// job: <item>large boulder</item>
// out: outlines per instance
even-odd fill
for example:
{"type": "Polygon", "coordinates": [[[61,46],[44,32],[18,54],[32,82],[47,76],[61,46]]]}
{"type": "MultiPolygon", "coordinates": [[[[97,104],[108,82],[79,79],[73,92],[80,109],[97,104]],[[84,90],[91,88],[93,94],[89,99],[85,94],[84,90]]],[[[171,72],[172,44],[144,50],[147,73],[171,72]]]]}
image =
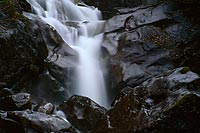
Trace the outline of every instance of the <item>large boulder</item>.
{"type": "Polygon", "coordinates": [[[179,68],[172,71],[169,71],[157,77],[152,78],[146,81],[141,85],[134,88],[128,86],[124,87],[119,95],[113,103],[112,108],[103,116],[94,132],[133,132],[137,131],[146,132],[158,132],[181,131],[196,132],[200,130],[198,125],[200,118],[199,111],[200,113],[200,108],[199,104],[200,100],[199,94],[200,78],[197,74],[190,71],[189,70],[185,71],[185,68],[179,68]]]}
{"type": "Polygon", "coordinates": [[[101,117],[106,113],[106,109],[105,108],[100,106],[96,103],[90,99],[86,97],[74,95],[68,101],[64,103],[59,106],[59,109],[63,111],[72,125],[78,129],[83,132],[91,132],[95,127],[101,117]]]}
{"type": "Polygon", "coordinates": [[[37,78],[30,80],[29,79],[28,85],[26,85],[29,89],[29,91],[31,94],[33,98],[36,102],[40,102],[42,100],[48,102],[50,102],[55,104],[59,104],[61,103],[68,98],[69,98],[69,95],[65,89],[55,78],[50,75],[48,71],[45,71],[45,72],[39,75],[38,76],[37,78]]]}
{"type": "Polygon", "coordinates": [[[54,132],[62,130],[71,128],[71,125],[65,120],[59,117],[51,115],[49,115],[42,113],[37,112],[33,112],[29,110],[25,111],[20,111],[8,112],[8,114],[7,118],[12,119],[23,125],[28,128],[29,128],[36,132],[54,132]]]}

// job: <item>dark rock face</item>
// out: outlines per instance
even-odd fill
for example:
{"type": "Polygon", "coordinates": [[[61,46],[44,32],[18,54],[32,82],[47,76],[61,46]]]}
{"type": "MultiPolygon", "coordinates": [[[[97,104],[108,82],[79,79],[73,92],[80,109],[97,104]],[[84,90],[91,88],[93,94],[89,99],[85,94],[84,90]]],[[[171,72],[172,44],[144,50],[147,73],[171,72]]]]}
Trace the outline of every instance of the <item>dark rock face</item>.
{"type": "Polygon", "coordinates": [[[23,125],[11,119],[7,118],[7,114],[6,112],[2,112],[1,110],[0,115],[0,132],[3,133],[16,132],[23,133],[25,132],[24,127],[23,125]]]}
{"type": "Polygon", "coordinates": [[[68,94],[69,88],[73,90],[72,82],[74,81],[74,77],[72,73],[73,73],[77,58],[76,55],[76,51],[72,49],[69,45],[64,42],[59,34],[58,34],[54,28],[44,23],[43,20],[35,15],[27,13],[24,13],[24,15],[36,24],[43,34],[42,33],[42,37],[44,40],[49,52],[48,56],[45,60],[45,70],[39,75],[35,78],[31,78],[31,80],[27,83],[27,87],[30,88],[30,91],[33,96],[39,99],[57,104],[59,104],[70,97],[69,92],[68,94]],[[58,59],[58,55],[59,53],[59,57],[58,59]]]}
{"type": "Polygon", "coordinates": [[[0,98],[0,109],[2,110],[9,111],[16,110],[20,110],[31,109],[31,99],[30,94],[26,93],[21,93],[13,95],[0,98]]]}
{"type": "Polygon", "coordinates": [[[126,8],[127,8],[128,11],[129,9],[130,8],[135,7],[140,5],[142,4],[146,5],[147,4],[157,4],[161,2],[161,0],[108,0],[110,1],[106,0],[83,0],[86,4],[94,6],[99,8],[102,12],[104,18],[106,19],[111,17],[117,14],[118,13],[119,13],[117,9],[126,8]]]}
{"type": "Polygon", "coordinates": [[[125,88],[124,90],[125,91],[121,93],[119,99],[116,100],[114,105],[102,118],[94,131],[95,132],[119,132],[133,132],[137,130],[139,128],[144,125],[147,120],[146,115],[144,111],[145,108],[144,108],[142,103],[144,102],[143,95],[145,94],[141,87],[140,89],[139,87],[139,91],[141,91],[136,93],[139,95],[135,95],[133,91],[129,88],[125,88]]]}
{"type": "Polygon", "coordinates": [[[12,89],[7,88],[3,88],[1,89],[0,90],[0,97],[5,97],[13,94],[14,93],[10,90],[12,89]]]}
{"type": "MultiPolygon", "coordinates": [[[[76,53],[67,45],[65,45],[63,40],[53,28],[46,24],[39,18],[33,18],[37,16],[24,13],[26,17],[21,14],[22,10],[26,9],[28,7],[26,1],[18,1],[12,0],[8,3],[2,2],[0,6],[6,7],[7,6],[13,10],[9,10],[6,8],[2,8],[1,16],[0,39],[1,44],[0,45],[0,65],[1,63],[0,70],[0,88],[12,88],[13,92],[18,92],[22,89],[28,89],[35,99],[42,99],[54,103],[60,103],[68,98],[69,98],[68,94],[66,90],[64,90],[66,79],[68,79],[66,72],[69,69],[58,66],[56,63],[52,63],[57,59],[57,51],[64,56],[72,55],[76,53]],[[65,51],[63,50],[59,50],[63,47],[67,47],[65,51]]],[[[61,62],[68,62],[61,60],[64,58],[60,58],[61,62]]]]}
{"type": "Polygon", "coordinates": [[[35,101],[38,102],[41,100],[54,103],[54,104],[58,104],[63,102],[62,101],[67,99],[69,97],[66,91],[65,90],[57,80],[48,73],[48,71],[45,72],[47,73],[43,73],[39,75],[36,79],[33,79],[28,82],[28,88],[30,88],[30,92],[32,95],[35,101]]]}
{"type": "Polygon", "coordinates": [[[182,130],[189,132],[199,132],[199,124],[200,112],[200,107],[199,105],[200,101],[200,97],[194,94],[186,94],[175,103],[174,104],[170,109],[163,112],[163,114],[161,118],[161,120],[158,120],[154,123],[150,124],[150,127],[147,128],[142,131],[149,132],[159,132],[166,131],[164,132],[184,131],[182,130]]]}
{"type": "Polygon", "coordinates": [[[24,73],[39,73],[40,69],[40,65],[42,66],[44,59],[47,57],[48,53],[45,43],[42,37],[42,34],[40,30],[37,25],[30,21],[22,15],[20,13],[20,6],[17,1],[12,0],[10,1],[3,1],[0,6],[3,6],[2,11],[0,16],[1,20],[0,21],[1,25],[0,30],[0,65],[1,63],[0,70],[0,81],[5,82],[12,85],[18,81],[23,80],[23,76],[27,74],[24,73]],[[32,67],[30,66],[38,66],[36,67],[32,67]],[[8,7],[10,8],[5,8],[8,7]],[[33,69],[36,68],[38,69],[33,69]]]}
{"type": "Polygon", "coordinates": [[[86,132],[91,132],[95,127],[102,115],[105,114],[106,110],[106,109],[100,106],[90,99],[86,97],[78,96],[74,95],[76,96],[73,96],[66,102],[60,105],[59,108],[61,110],[66,114],[67,118],[70,122],[75,127],[81,131],[86,132]]]}
{"type": "Polygon", "coordinates": [[[8,118],[15,120],[22,124],[26,127],[33,129],[34,131],[43,132],[55,132],[64,129],[70,128],[71,126],[68,122],[58,117],[53,116],[42,113],[27,111],[16,111],[14,112],[9,112],[8,114],[8,118]]]}
{"type": "Polygon", "coordinates": [[[121,92],[114,102],[112,108],[103,116],[94,132],[132,132],[136,131],[147,132],[154,132],[185,131],[192,131],[196,132],[200,130],[196,123],[198,123],[200,119],[200,114],[199,116],[200,108],[199,103],[200,101],[198,88],[200,84],[200,77],[196,74],[190,71],[183,74],[181,71],[184,68],[179,68],[172,71],[168,71],[168,72],[155,78],[150,79],[146,81],[141,85],[134,88],[128,87],[123,88],[121,92]]]}
{"type": "MultiPolygon", "coordinates": [[[[1,77],[1,81],[5,81],[9,82],[11,79],[16,80],[17,76],[22,75],[22,71],[24,71],[26,67],[30,64],[38,63],[43,62],[43,61],[47,56],[47,51],[46,46],[45,46],[43,41],[39,39],[39,35],[35,35],[35,41],[33,37],[35,32],[27,31],[24,29],[28,28],[25,23],[19,20],[13,20],[15,21],[6,23],[1,29],[1,34],[0,38],[1,44],[0,48],[1,52],[1,60],[0,58],[1,63],[1,67],[0,71],[2,76],[1,77]],[[12,28],[14,29],[6,30],[6,29],[9,24],[19,26],[18,28],[14,27],[12,28]]],[[[36,30],[35,33],[36,34],[36,30]]]]}
{"type": "Polygon", "coordinates": [[[180,11],[178,3],[166,1],[159,4],[151,5],[142,5],[134,8],[124,9],[126,8],[118,9],[119,14],[109,19],[106,23],[105,30],[107,31],[105,34],[105,39],[103,45],[106,48],[110,55],[110,70],[111,88],[118,88],[117,85],[123,82],[133,87],[137,86],[147,79],[153,77],[173,68],[181,66],[188,66],[195,72],[199,73],[199,69],[195,66],[199,66],[198,60],[199,56],[199,50],[198,39],[200,29],[196,22],[197,20],[194,18],[188,18],[184,13],[180,11]]]}
{"type": "Polygon", "coordinates": [[[115,0],[112,0],[108,1],[104,0],[83,0],[86,4],[93,5],[100,8],[101,10],[106,9],[113,9],[113,7],[132,7],[137,6],[143,3],[138,0],[117,0],[119,1],[115,0]]]}

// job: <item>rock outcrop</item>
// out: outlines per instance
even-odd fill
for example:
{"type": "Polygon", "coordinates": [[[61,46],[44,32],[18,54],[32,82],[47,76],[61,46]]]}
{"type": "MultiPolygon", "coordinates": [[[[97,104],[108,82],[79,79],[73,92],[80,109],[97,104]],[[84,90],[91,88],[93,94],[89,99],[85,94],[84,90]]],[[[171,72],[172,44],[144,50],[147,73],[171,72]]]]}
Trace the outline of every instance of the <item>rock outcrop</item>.
{"type": "Polygon", "coordinates": [[[190,71],[183,73],[180,72],[185,68],[179,68],[174,70],[153,78],[146,81],[141,85],[133,88],[129,86],[124,87],[119,95],[115,100],[110,110],[103,116],[94,132],[126,132],[124,133],[133,132],[166,132],[175,131],[179,132],[182,131],[193,132],[197,132],[200,130],[197,123],[199,122],[200,114],[200,108],[199,104],[200,100],[199,93],[200,92],[198,88],[200,84],[200,77],[196,74],[190,71]]]}
{"type": "Polygon", "coordinates": [[[83,132],[89,132],[93,131],[93,130],[96,126],[103,114],[104,115],[106,113],[106,109],[105,108],[100,106],[96,103],[90,99],[89,98],[80,96],[74,95],[66,102],[60,105],[59,108],[60,109],[66,114],[67,118],[70,122],[71,123],[78,129],[83,132]]]}
{"type": "MultiPolygon", "coordinates": [[[[28,74],[32,73],[36,74],[41,72],[44,61],[48,55],[48,51],[44,41],[42,37],[42,34],[38,26],[34,23],[29,20],[21,14],[21,7],[19,3],[18,2],[20,1],[10,0],[8,1],[4,0],[6,1],[1,1],[0,5],[1,9],[0,14],[0,25],[1,23],[0,30],[0,66],[0,81],[5,83],[11,86],[13,86],[19,83],[19,86],[24,83],[26,79],[28,74]]],[[[20,87],[15,87],[19,89],[20,87]]]]}

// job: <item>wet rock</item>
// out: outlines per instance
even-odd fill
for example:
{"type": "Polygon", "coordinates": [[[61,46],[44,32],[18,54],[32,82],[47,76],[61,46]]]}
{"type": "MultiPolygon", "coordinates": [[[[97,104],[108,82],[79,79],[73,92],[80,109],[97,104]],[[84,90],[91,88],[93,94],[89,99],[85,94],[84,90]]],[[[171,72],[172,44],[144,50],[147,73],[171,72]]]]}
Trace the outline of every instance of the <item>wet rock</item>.
{"type": "Polygon", "coordinates": [[[46,44],[49,51],[48,56],[45,60],[45,66],[43,67],[47,68],[39,75],[38,74],[36,79],[31,79],[27,84],[29,85],[27,85],[34,97],[41,99],[45,101],[54,103],[59,104],[63,101],[69,98],[69,92],[68,94],[69,89],[74,89],[74,86],[72,86],[72,82],[74,82],[74,70],[78,60],[76,51],[74,50],[69,46],[71,44],[66,44],[59,34],[58,34],[54,28],[44,22],[42,19],[35,15],[28,13],[24,13],[25,16],[33,21],[38,27],[42,32],[42,36],[46,44]]]}
{"type": "Polygon", "coordinates": [[[7,118],[7,113],[5,112],[0,111],[0,132],[3,133],[7,133],[16,132],[23,133],[25,132],[24,127],[24,126],[16,121],[15,121],[11,119],[7,118]]]}
{"type": "MultiPolygon", "coordinates": [[[[113,85],[115,85],[111,87],[115,87],[119,82],[124,81],[128,84],[132,86],[135,86],[139,84],[143,81],[150,77],[154,76],[170,69],[173,68],[173,63],[171,58],[170,60],[170,56],[171,50],[165,49],[155,44],[142,42],[143,41],[135,41],[131,39],[132,34],[126,34],[128,38],[124,40],[124,42],[119,44],[117,54],[111,56],[110,61],[110,67],[113,68],[113,67],[118,69],[116,70],[121,70],[121,72],[119,71],[113,71],[116,69],[111,69],[112,73],[111,72],[112,77],[114,77],[112,80],[113,85]]],[[[165,43],[164,46],[166,46],[165,43]]]]}
{"type": "Polygon", "coordinates": [[[10,90],[12,89],[6,88],[2,88],[4,89],[0,89],[0,97],[5,97],[13,94],[14,93],[10,90]]]}
{"type": "Polygon", "coordinates": [[[55,108],[53,104],[49,103],[45,103],[47,104],[41,105],[39,106],[38,111],[39,112],[48,114],[52,114],[55,108]]]}
{"type": "Polygon", "coordinates": [[[173,131],[179,132],[185,130],[183,131],[190,132],[198,132],[200,129],[198,123],[200,122],[199,117],[200,119],[200,105],[199,107],[200,101],[200,97],[194,94],[186,94],[181,98],[176,101],[169,109],[164,110],[163,114],[162,114],[160,119],[155,121],[152,123],[151,123],[149,127],[143,130],[143,132],[164,132],[162,131],[169,132],[175,132],[173,131]]]}
{"type": "Polygon", "coordinates": [[[194,73],[190,71],[186,71],[184,74],[183,71],[185,68],[186,67],[181,67],[183,68],[178,68],[171,74],[167,77],[168,80],[171,87],[171,88],[178,84],[185,84],[190,83],[198,79],[199,79],[199,78],[198,74],[194,73]]]}
{"type": "Polygon", "coordinates": [[[100,106],[96,103],[90,99],[89,98],[75,95],[76,96],[72,96],[68,101],[64,103],[59,106],[59,109],[63,111],[67,117],[67,118],[73,126],[81,131],[86,132],[91,132],[95,127],[102,115],[105,114],[106,110],[105,108],[100,106]]]}
{"type": "Polygon", "coordinates": [[[25,11],[30,12],[31,11],[31,7],[29,3],[25,0],[22,0],[18,1],[18,2],[22,11],[25,11]]]}
{"type": "Polygon", "coordinates": [[[107,50],[110,56],[110,72],[111,82],[112,88],[116,88],[120,82],[125,82],[129,85],[133,87],[138,85],[147,79],[160,74],[168,70],[172,69],[176,67],[185,66],[189,66],[192,71],[199,73],[199,68],[198,70],[199,62],[199,47],[198,43],[199,33],[199,27],[196,23],[196,19],[192,16],[189,17],[184,14],[177,3],[172,1],[166,1],[158,4],[148,5],[143,5],[133,8],[124,8],[118,9],[119,14],[109,19],[107,22],[105,29],[107,31],[105,34],[105,39],[103,45],[107,50]]]}
{"type": "Polygon", "coordinates": [[[27,127],[37,132],[55,132],[63,129],[67,129],[71,127],[71,125],[66,121],[65,120],[55,116],[49,115],[42,113],[27,111],[15,111],[13,112],[9,112],[8,114],[8,118],[12,119],[17,121],[26,127],[27,127]]]}
{"type": "Polygon", "coordinates": [[[199,76],[193,72],[189,71],[185,73],[180,73],[183,68],[179,68],[174,70],[166,72],[156,77],[151,78],[139,86],[133,88],[129,86],[124,87],[121,92],[112,104],[112,108],[104,115],[98,124],[94,132],[133,132],[137,131],[144,132],[156,132],[183,131],[191,131],[196,132],[200,130],[195,121],[199,123],[199,114],[200,110],[199,106],[200,98],[199,96],[200,92],[198,87],[200,83],[199,76]]]}
{"type": "Polygon", "coordinates": [[[26,93],[20,93],[13,95],[4,97],[3,96],[0,100],[1,105],[0,103],[0,109],[3,110],[9,111],[16,110],[21,110],[30,109],[31,107],[31,99],[30,94],[26,93]]]}
{"type": "Polygon", "coordinates": [[[21,88],[20,85],[25,84],[27,80],[27,75],[32,72],[29,68],[30,65],[34,65],[38,67],[38,73],[39,73],[43,70],[39,68],[43,68],[44,59],[48,56],[48,52],[43,39],[42,34],[38,26],[23,16],[16,6],[20,6],[17,1],[12,0],[7,2],[5,1],[0,3],[0,6],[5,8],[2,8],[2,15],[0,15],[1,18],[0,23],[1,23],[0,30],[0,43],[1,41],[0,48],[0,65],[1,63],[0,69],[0,73],[1,77],[0,78],[1,82],[5,82],[10,85],[12,86],[18,82],[20,82],[19,85],[14,85],[17,89],[21,88]]]}
{"type": "Polygon", "coordinates": [[[176,2],[178,6],[179,9],[183,10],[183,12],[187,17],[194,18],[192,19],[196,21],[196,23],[199,23],[199,19],[198,19],[200,15],[196,13],[194,12],[196,12],[200,9],[199,4],[200,6],[200,2],[197,0],[193,0],[185,1],[177,0],[176,2]]]}
{"type": "Polygon", "coordinates": [[[97,7],[101,10],[104,18],[105,19],[109,18],[117,14],[118,14],[120,9],[125,10],[123,9],[127,10],[130,10],[131,8],[139,6],[143,4],[144,5],[152,5],[157,4],[161,2],[161,0],[108,0],[110,1],[104,0],[83,0],[83,2],[89,5],[91,5],[97,7]]]}
{"type": "Polygon", "coordinates": [[[138,95],[135,94],[133,89],[129,87],[128,88],[124,88],[124,89],[118,98],[115,100],[114,105],[102,118],[98,124],[96,129],[93,131],[98,133],[103,132],[133,132],[143,127],[147,120],[147,115],[144,110],[146,110],[145,109],[142,103],[144,103],[144,99],[143,99],[145,92],[142,88],[138,88],[139,92],[137,92],[138,95]]]}
{"type": "Polygon", "coordinates": [[[27,85],[32,96],[36,102],[40,102],[41,100],[43,101],[50,102],[54,104],[58,104],[63,103],[61,102],[65,100],[70,97],[69,96],[68,92],[55,78],[50,75],[48,71],[45,71],[45,72],[41,74],[36,78],[29,81],[28,85],[27,85]]]}
{"type": "Polygon", "coordinates": [[[0,82],[0,89],[6,88],[10,86],[5,82],[0,82]]]}
{"type": "Polygon", "coordinates": [[[51,54],[58,54],[63,56],[76,55],[76,51],[74,50],[69,46],[71,44],[66,44],[62,38],[53,27],[45,23],[42,19],[35,15],[30,13],[23,13],[24,17],[25,16],[36,24],[37,26],[33,27],[34,29],[38,29],[39,26],[39,28],[43,34],[42,35],[42,36],[49,51],[53,53],[49,53],[48,61],[49,59],[50,61],[52,57],[53,58],[54,55],[51,54]]]}
{"type": "Polygon", "coordinates": [[[58,133],[79,133],[81,132],[76,129],[72,127],[69,128],[65,129],[62,129],[62,130],[55,132],[58,133]]]}
{"type": "Polygon", "coordinates": [[[134,8],[132,13],[128,13],[120,15],[117,15],[108,20],[105,27],[105,31],[107,32],[114,31],[118,29],[123,28],[127,25],[124,24],[129,24],[129,27],[131,27],[127,30],[135,29],[135,28],[150,24],[164,20],[167,20],[172,18],[168,15],[167,14],[168,11],[170,11],[170,7],[167,4],[163,3],[161,4],[152,6],[148,6],[141,8],[137,9],[137,6],[135,10],[134,8]]]}
{"type": "Polygon", "coordinates": [[[112,9],[116,7],[133,7],[142,3],[138,0],[124,0],[126,1],[122,0],[117,0],[119,1],[115,0],[109,0],[111,1],[102,0],[96,0],[98,1],[92,0],[83,0],[86,4],[93,5],[100,8],[101,10],[108,9],[112,9]]]}
{"type": "Polygon", "coordinates": [[[178,45],[180,46],[177,48],[182,50],[177,50],[176,54],[175,52],[176,57],[174,61],[175,61],[177,65],[181,65],[180,64],[185,66],[189,66],[190,69],[195,72],[199,74],[200,74],[200,73],[199,69],[198,69],[200,65],[199,61],[200,53],[199,55],[200,51],[200,48],[198,44],[199,44],[199,38],[198,40],[199,36],[198,37],[199,33],[197,33],[198,35],[194,37],[194,39],[190,40],[192,39],[187,39],[189,42],[178,45]]]}

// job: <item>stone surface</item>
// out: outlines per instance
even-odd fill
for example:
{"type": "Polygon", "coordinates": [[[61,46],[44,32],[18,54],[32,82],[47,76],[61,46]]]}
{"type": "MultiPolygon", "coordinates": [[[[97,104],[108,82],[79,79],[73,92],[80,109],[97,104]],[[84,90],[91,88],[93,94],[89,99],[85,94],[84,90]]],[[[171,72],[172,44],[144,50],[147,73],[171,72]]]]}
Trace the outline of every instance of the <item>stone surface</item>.
{"type": "Polygon", "coordinates": [[[5,97],[13,94],[12,90],[8,88],[3,88],[1,89],[0,90],[0,97],[5,97]]]}
{"type": "Polygon", "coordinates": [[[1,74],[0,80],[1,82],[5,82],[11,86],[12,86],[18,82],[20,82],[19,85],[14,85],[17,89],[21,88],[20,85],[24,84],[27,79],[27,74],[31,73],[35,74],[40,73],[45,58],[47,57],[48,53],[46,46],[42,37],[42,34],[40,30],[36,24],[26,18],[21,14],[22,10],[20,5],[17,0],[12,0],[8,1],[2,1],[0,4],[1,9],[0,16],[0,24],[1,22],[0,31],[0,65],[1,63],[0,70],[0,76],[1,74]],[[31,66],[36,66],[37,69],[31,69],[34,68],[29,66],[31,66]]]}
{"type": "Polygon", "coordinates": [[[20,110],[31,109],[31,99],[30,94],[26,93],[20,93],[13,95],[0,98],[0,109],[3,110],[9,111],[16,110],[20,110]]]}
{"type": "Polygon", "coordinates": [[[162,131],[169,132],[179,132],[184,130],[184,132],[199,132],[199,127],[200,111],[200,105],[199,107],[200,101],[200,97],[194,94],[186,94],[181,98],[176,101],[170,108],[164,111],[159,121],[157,118],[157,120],[150,124],[150,126],[145,129],[141,130],[144,132],[164,132],[162,131]]]}
{"type": "Polygon", "coordinates": [[[68,122],[61,118],[55,116],[49,115],[42,113],[27,111],[17,111],[13,112],[9,112],[8,114],[8,118],[12,119],[17,121],[26,127],[30,128],[37,132],[55,132],[63,129],[67,129],[71,127],[71,126],[68,122]]]}
{"type": "Polygon", "coordinates": [[[54,110],[54,108],[55,108],[53,104],[49,103],[45,103],[47,104],[41,105],[39,106],[38,111],[39,112],[48,114],[52,114],[54,110]]]}
{"type": "Polygon", "coordinates": [[[133,88],[129,86],[124,87],[121,92],[115,100],[112,105],[111,109],[103,116],[94,132],[125,132],[125,133],[138,131],[145,132],[164,132],[175,131],[179,132],[185,130],[183,131],[187,131],[196,132],[200,130],[196,123],[198,123],[200,115],[199,114],[200,110],[199,105],[200,99],[200,95],[199,87],[200,83],[199,76],[193,72],[189,71],[185,73],[180,73],[183,68],[179,68],[172,71],[169,71],[159,76],[147,80],[141,85],[133,88]]]}
{"type": "Polygon", "coordinates": [[[66,100],[70,97],[69,93],[69,89],[73,90],[75,86],[72,86],[72,82],[74,82],[74,73],[73,73],[75,68],[74,68],[77,63],[77,56],[76,51],[72,49],[69,45],[65,43],[61,37],[56,31],[54,28],[49,25],[45,24],[42,19],[35,15],[28,13],[24,13],[24,15],[36,24],[42,32],[42,36],[49,51],[48,56],[45,60],[45,67],[44,65],[45,70],[36,77],[38,78],[31,78],[27,84],[27,87],[30,88],[31,94],[36,98],[46,101],[58,104],[62,103],[62,101],[66,100]]]}
{"type": "Polygon", "coordinates": [[[96,103],[90,99],[89,98],[80,96],[74,95],[68,101],[64,103],[59,106],[59,109],[63,111],[67,117],[67,118],[73,126],[83,132],[91,132],[95,127],[102,115],[105,114],[106,110],[105,108],[100,106],[96,103]]]}
{"type": "Polygon", "coordinates": [[[0,111],[0,132],[3,133],[7,133],[16,132],[23,133],[25,132],[24,127],[23,125],[11,119],[7,118],[7,113],[5,112],[0,111]]]}
{"type": "MultiPolygon", "coordinates": [[[[117,87],[122,81],[129,85],[133,87],[138,85],[147,79],[153,77],[173,68],[181,66],[188,66],[195,72],[200,73],[198,68],[199,64],[198,58],[199,60],[199,48],[198,41],[200,29],[197,23],[198,21],[194,15],[186,15],[186,13],[193,12],[183,10],[181,6],[176,2],[170,1],[166,1],[158,4],[153,4],[141,5],[137,7],[126,9],[128,8],[124,8],[118,9],[119,14],[107,20],[105,28],[106,32],[104,38],[105,39],[102,45],[108,50],[109,56],[110,64],[109,62],[111,88],[119,88],[117,87]]],[[[188,8],[192,8],[191,4],[188,8]]]]}
{"type": "Polygon", "coordinates": [[[45,72],[41,74],[36,78],[29,81],[27,87],[30,88],[29,90],[32,95],[32,96],[36,102],[39,102],[40,100],[53,103],[54,104],[58,104],[63,103],[61,102],[65,100],[70,97],[67,91],[55,78],[50,75],[48,71],[45,71],[45,72]]]}

